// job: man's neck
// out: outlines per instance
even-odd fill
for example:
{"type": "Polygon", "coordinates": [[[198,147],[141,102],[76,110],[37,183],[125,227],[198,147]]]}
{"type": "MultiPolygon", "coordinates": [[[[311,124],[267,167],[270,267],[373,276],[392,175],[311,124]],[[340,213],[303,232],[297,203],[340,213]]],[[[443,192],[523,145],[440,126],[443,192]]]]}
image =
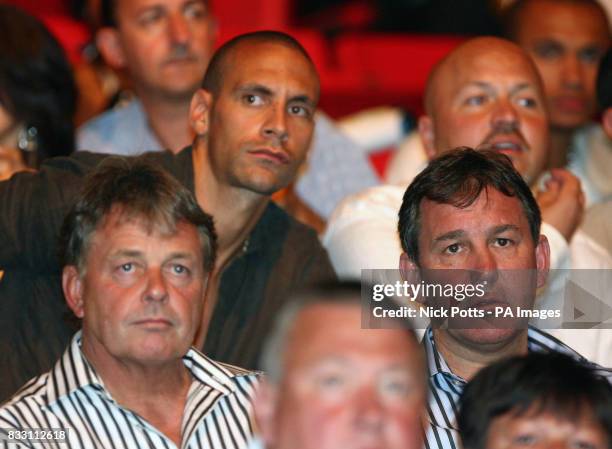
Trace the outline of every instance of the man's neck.
{"type": "Polygon", "coordinates": [[[249,235],[263,214],[270,200],[268,196],[254,193],[247,190],[229,185],[219,178],[211,169],[206,152],[206,144],[199,140],[195,140],[193,152],[193,158],[196,196],[199,205],[214,217],[218,240],[218,251],[215,271],[220,272],[227,264],[242,248],[249,235]]]}
{"type": "Polygon", "coordinates": [[[444,359],[453,373],[454,374],[468,381],[481,369],[500,359],[516,355],[526,354],[528,349],[527,342],[527,330],[522,331],[517,335],[503,344],[498,345],[494,348],[489,347],[484,350],[480,350],[475,346],[471,347],[463,344],[446,330],[438,329],[433,329],[433,335],[437,350],[441,353],[444,359]]]}
{"type": "Polygon", "coordinates": [[[173,360],[167,363],[152,365],[117,359],[110,355],[105,349],[100,346],[95,347],[88,344],[84,337],[82,348],[83,352],[96,371],[113,399],[123,407],[136,413],[180,446],[181,438],[182,417],[192,379],[190,374],[181,359],[173,360]]]}
{"type": "Polygon", "coordinates": [[[158,95],[148,95],[140,93],[139,98],[142,104],[149,125],[153,133],[164,149],[169,149],[175,153],[192,143],[194,137],[189,122],[190,97],[182,99],[178,98],[171,99],[158,95]]]}
{"type": "Polygon", "coordinates": [[[568,161],[568,157],[571,147],[573,137],[576,130],[574,129],[551,127],[550,129],[551,143],[551,150],[549,153],[549,163],[548,168],[566,168],[568,161]]]}

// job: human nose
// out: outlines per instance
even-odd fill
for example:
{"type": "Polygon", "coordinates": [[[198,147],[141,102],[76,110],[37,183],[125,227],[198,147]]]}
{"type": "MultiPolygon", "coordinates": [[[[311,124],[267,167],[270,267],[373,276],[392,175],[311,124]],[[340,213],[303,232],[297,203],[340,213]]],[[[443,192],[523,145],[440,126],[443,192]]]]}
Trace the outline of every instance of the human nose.
{"type": "Polygon", "coordinates": [[[288,139],[288,133],[286,115],[284,106],[279,104],[274,104],[268,109],[266,119],[263,128],[263,134],[265,138],[277,140],[279,145],[288,139]]]}
{"type": "Polygon", "coordinates": [[[582,70],[581,63],[576,55],[568,55],[563,62],[562,72],[563,82],[566,87],[577,89],[581,88],[583,83],[582,70]]]}
{"type": "Polygon", "coordinates": [[[496,128],[507,129],[507,133],[513,131],[518,127],[519,121],[519,117],[514,105],[510,99],[500,99],[495,103],[491,118],[493,127],[496,128]]]}
{"type": "Polygon", "coordinates": [[[483,282],[484,280],[493,281],[497,276],[497,260],[489,247],[474,250],[472,260],[470,265],[474,273],[474,279],[470,280],[474,283],[483,282]]]}
{"type": "Polygon", "coordinates": [[[170,38],[173,43],[186,45],[190,39],[190,28],[188,23],[185,17],[181,14],[176,14],[170,15],[169,20],[168,27],[168,31],[170,38]]]}
{"type": "Polygon", "coordinates": [[[380,432],[384,423],[384,409],[379,396],[375,388],[373,387],[363,388],[357,395],[355,407],[356,407],[356,424],[359,429],[372,433],[376,433],[380,432]]]}
{"type": "Polygon", "coordinates": [[[145,295],[144,297],[146,301],[152,301],[161,302],[165,301],[168,297],[168,292],[167,288],[166,281],[160,269],[153,268],[148,271],[147,276],[147,281],[145,295]]]}

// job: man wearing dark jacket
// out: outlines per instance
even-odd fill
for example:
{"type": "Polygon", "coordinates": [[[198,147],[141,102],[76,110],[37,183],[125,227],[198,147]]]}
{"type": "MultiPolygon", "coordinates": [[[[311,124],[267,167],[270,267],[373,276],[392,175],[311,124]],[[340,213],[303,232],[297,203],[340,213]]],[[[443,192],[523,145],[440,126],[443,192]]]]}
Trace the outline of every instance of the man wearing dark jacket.
{"type": "MultiPolygon", "coordinates": [[[[193,97],[189,120],[196,135],[193,145],[174,155],[168,152],[151,154],[150,158],[167,170],[194,192],[200,206],[214,217],[219,239],[218,259],[209,281],[200,334],[195,343],[214,359],[253,368],[258,356],[262,338],[277,310],[291,290],[306,284],[335,277],[325,250],[321,247],[314,231],[298,223],[270,201],[270,195],[290,183],[309,146],[314,126],[313,115],[319,95],[318,77],[310,58],[299,44],[287,35],[271,32],[259,32],[238,37],[221,47],[211,61],[202,87],[193,97]]],[[[70,158],[52,160],[37,173],[20,174],[0,185],[0,267],[6,271],[0,285],[0,315],[5,321],[0,334],[0,395],[6,397],[32,376],[48,370],[67,343],[73,330],[66,321],[67,311],[62,304],[56,239],[60,225],[86,173],[95,167],[104,156],[79,152],[70,158]]]]}

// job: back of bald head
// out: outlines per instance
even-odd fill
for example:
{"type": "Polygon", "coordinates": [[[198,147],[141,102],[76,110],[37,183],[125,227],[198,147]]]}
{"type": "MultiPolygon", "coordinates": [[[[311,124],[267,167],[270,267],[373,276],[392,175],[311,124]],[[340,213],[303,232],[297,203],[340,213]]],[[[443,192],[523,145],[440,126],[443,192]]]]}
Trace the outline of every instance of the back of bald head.
{"type": "Polygon", "coordinates": [[[305,49],[296,39],[288,34],[282,32],[265,30],[248,33],[237,36],[228,41],[219,48],[214,54],[210,61],[201,87],[214,95],[218,93],[222,85],[224,74],[227,68],[228,64],[236,50],[244,45],[269,44],[278,44],[293,49],[302,55],[309,63],[312,67],[315,74],[317,73],[314,63],[305,49]]]}
{"type": "Polygon", "coordinates": [[[495,54],[516,55],[525,60],[532,69],[537,82],[541,87],[541,81],[535,66],[529,57],[522,48],[509,40],[495,37],[477,37],[469,40],[461,44],[436,64],[429,74],[425,89],[424,100],[425,113],[430,116],[435,115],[435,99],[440,85],[447,83],[450,78],[476,57],[481,57],[487,54],[495,54]]]}

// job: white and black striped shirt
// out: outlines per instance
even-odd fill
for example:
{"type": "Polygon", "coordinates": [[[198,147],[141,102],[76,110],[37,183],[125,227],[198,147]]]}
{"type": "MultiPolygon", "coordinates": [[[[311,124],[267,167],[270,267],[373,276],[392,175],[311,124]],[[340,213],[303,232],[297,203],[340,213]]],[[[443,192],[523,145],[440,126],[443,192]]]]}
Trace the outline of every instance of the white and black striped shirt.
{"type": "MultiPolygon", "coordinates": [[[[73,448],[93,449],[102,448],[133,449],[154,448],[176,448],[175,443],[138,415],[115,402],[94,370],[81,351],[81,332],[75,335],[70,345],[51,371],[31,380],[12,398],[0,408],[0,433],[5,436],[0,443],[0,447],[73,448]],[[30,440],[24,446],[5,442],[9,430],[34,429],[47,429],[52,428],[68,428],[68,445],[49,440],[41,445],[30,440]]],[[[183,362],[190,372],[193,380],[189,390],[182,422],[182,449],[217,448],[247,448],[251,441],[253,432],[252,411],[252,397],[258,381],[258,374],[213,361],[192,348],[183,358],[183,362]]]]}
{"type": "MultiPolygon", "coordinates": [[[[456,419],[458,412],[460,397],[467,382],[460,377],[452,373],[444,358],[437,350],[433,336],[432,328],[428,328],[423,338],[423,344],[426,354],[428,366],[429,386],[428,414],[429,418],[429,427],[425,433],[425,449],[462,449],[456,419]]],[[[539,352],[559,352],[569,355],[582,363],[594,365],[554,337],[534,327],[528,327],[528,350],[539,352]]],[[[600,373],[612,381],[612,371],[601,368],[600,373]]]]}

